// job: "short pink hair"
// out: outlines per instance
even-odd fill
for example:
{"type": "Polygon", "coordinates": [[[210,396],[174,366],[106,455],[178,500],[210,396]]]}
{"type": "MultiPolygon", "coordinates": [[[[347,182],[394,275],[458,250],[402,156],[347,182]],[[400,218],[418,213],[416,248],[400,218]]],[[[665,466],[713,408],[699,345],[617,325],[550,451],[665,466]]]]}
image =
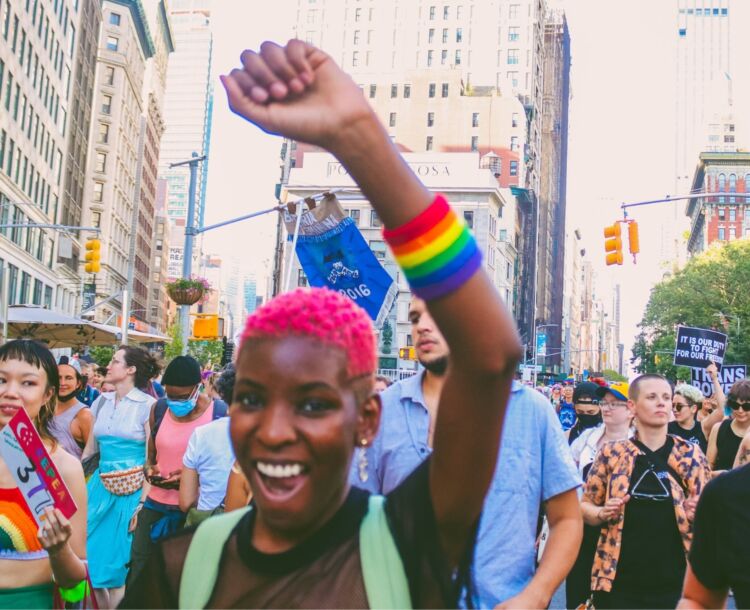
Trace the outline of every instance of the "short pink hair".
{"type": "Polygon", "coordinates": [[[376,346],[372,323],[367,313],[350,299],[337,292],[324,288],[299,288],[293,291],[279,295],[248,316],[241,339],[241,346],[248,339],[277,338],[287,336],[311,337],[342,350],[347,358],[347,373],[352,378],[374,373],[376,369],[376,346]]]}

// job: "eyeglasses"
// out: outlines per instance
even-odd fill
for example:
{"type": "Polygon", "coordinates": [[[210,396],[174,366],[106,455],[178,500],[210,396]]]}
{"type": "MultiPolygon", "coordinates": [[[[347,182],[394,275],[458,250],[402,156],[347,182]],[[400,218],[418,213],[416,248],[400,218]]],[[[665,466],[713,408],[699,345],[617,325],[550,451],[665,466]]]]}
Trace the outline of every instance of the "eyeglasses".
{"type": "Polygon", "coordinates": [[[750,412],[750,402],[741,402],[734,400],[727,400],[727,404],[731,409],[735,411],[740,409],[746,412],[750,412]]]}
{"type": "Polygon", "coordinates": [[[600,403],[600,407],[603,409],[607,408],[612,409],[614,409],[620,407],[626,407],[628,403],[620,401],[612,402],[611,402],[604,401],[600,403]]]}

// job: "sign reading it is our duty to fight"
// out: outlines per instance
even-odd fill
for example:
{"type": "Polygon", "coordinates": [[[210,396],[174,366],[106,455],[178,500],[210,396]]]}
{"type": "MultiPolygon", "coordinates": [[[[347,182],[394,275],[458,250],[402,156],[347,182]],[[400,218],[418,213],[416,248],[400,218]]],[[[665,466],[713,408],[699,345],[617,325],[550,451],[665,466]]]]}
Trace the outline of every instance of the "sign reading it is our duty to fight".
{"type": "Polygon", "coordinates": [[[0,453],[18,486],[37,523],[41,526],[43,522],[44,510],[50,506],[58,508],[66,518],[70,518],[77,510],[77,506],[58,471],[45,448],[39,435],[28,415],[24,409],[20,409],[0,433],[0,453]]]}
{"type": "Polygon", "coordinates": [[[678,326],[674,358],[674,364],[695,368],[703,369],[713,361],[720,370],[723,361],[727,345],[727,335],[716,331],[694,327],[678,326]]]}

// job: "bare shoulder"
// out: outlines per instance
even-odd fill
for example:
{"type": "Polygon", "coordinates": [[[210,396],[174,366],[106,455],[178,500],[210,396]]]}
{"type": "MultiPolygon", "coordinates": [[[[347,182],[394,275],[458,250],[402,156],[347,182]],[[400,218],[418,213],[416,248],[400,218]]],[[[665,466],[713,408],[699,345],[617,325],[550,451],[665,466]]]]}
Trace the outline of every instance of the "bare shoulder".
{"type": "Polygon", "coordinates": [[[80,422],[89,421],[94,421],[94,416],[89,408],[82,408],[76,415],[74,419],[80,422]]]}

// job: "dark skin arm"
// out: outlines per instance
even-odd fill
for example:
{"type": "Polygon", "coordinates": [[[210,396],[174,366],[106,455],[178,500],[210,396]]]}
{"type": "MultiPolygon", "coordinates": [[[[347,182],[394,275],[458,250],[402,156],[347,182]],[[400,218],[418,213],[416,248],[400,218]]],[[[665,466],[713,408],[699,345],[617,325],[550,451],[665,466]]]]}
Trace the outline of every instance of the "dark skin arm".
{"type": "MultiPolygon", "coordinates": [[[[479,271],[456,292],[428,303],[428,308],[450,347],[452,360],[439,405],[430,475],[431,494],[443,546],[451,560],[459,562],[471,529],[478,518],[494,472],[504,415],[515,367],[521,356],[521,346],[512,320],[486,273],[479,271]]],[[[426,189],[403,160],[356,84],[325,53],[296,39],[284,47],[266,41],[259,52],[245,51],[241,57],[243,67],[222,78],[232,110],[267,131],[323,147],[335,155],[355,180],[387,228],[392,229],[407,223],[432,204],[433,194],[426,189]]]]}
{"type": "Polygon", "coordinates": [[[708,589],[697,577],[688,562],[683,588],[682,597],[677,606],[677,610],[698,610],[718,608],[725,608],[728,594],[728,589],[718,590],[708,589]]]}

